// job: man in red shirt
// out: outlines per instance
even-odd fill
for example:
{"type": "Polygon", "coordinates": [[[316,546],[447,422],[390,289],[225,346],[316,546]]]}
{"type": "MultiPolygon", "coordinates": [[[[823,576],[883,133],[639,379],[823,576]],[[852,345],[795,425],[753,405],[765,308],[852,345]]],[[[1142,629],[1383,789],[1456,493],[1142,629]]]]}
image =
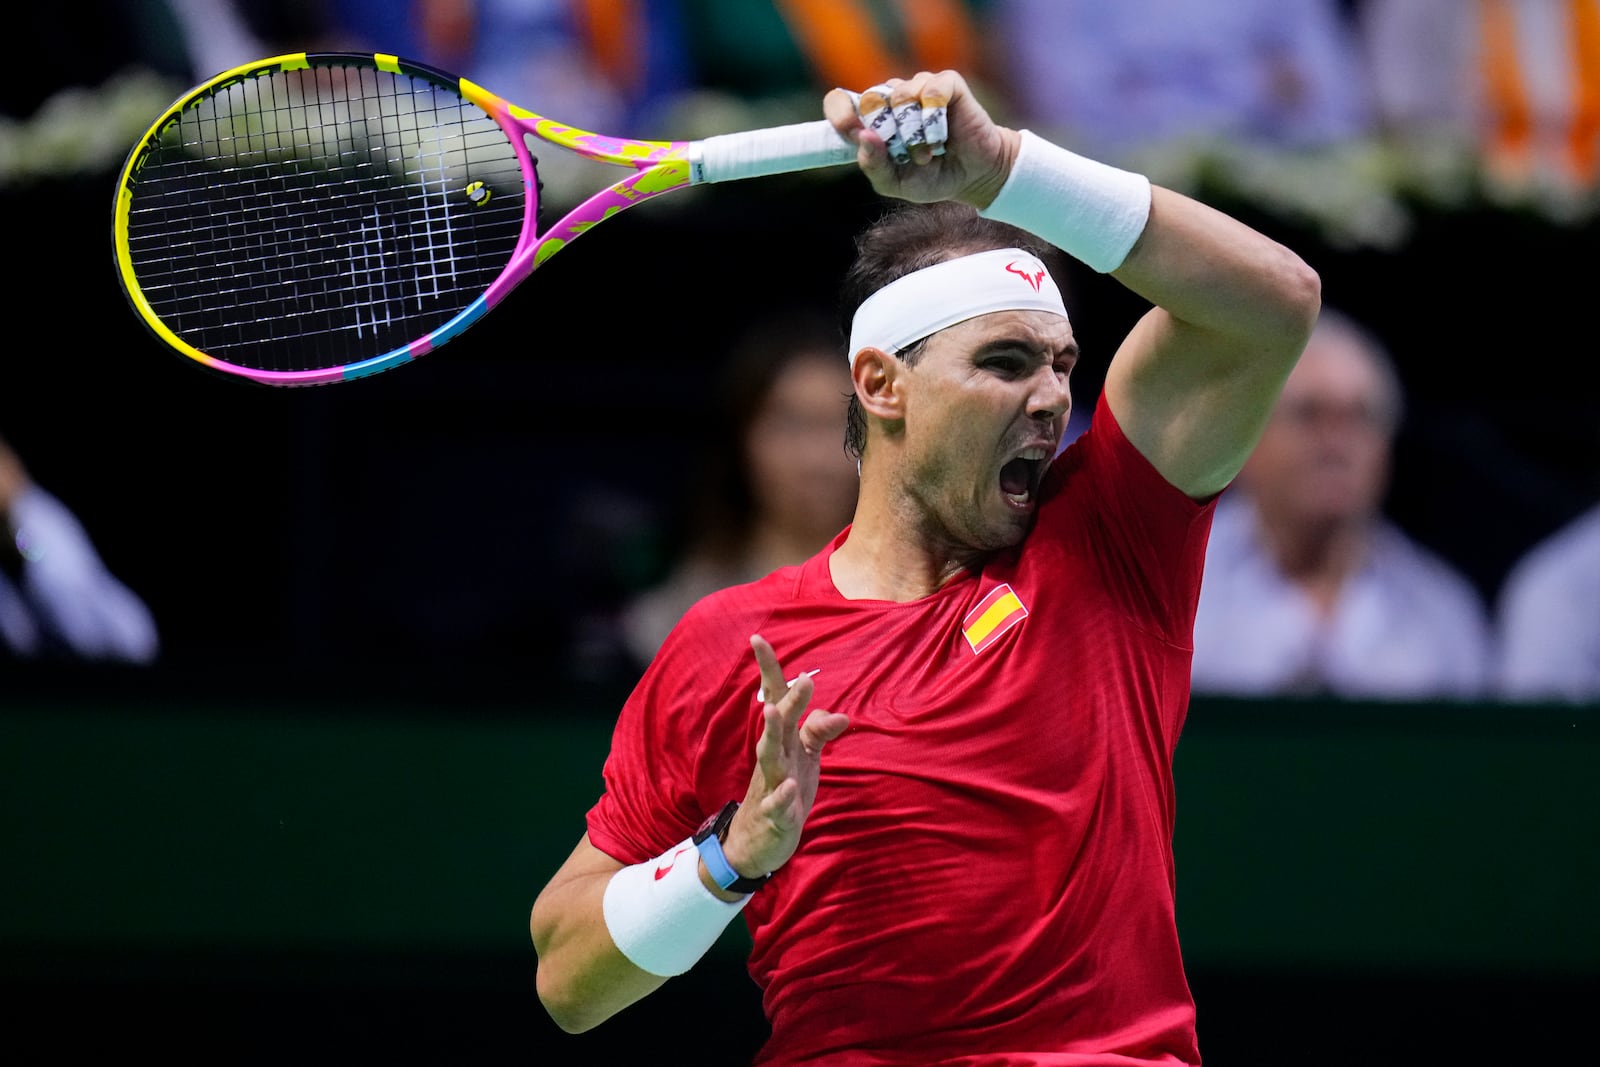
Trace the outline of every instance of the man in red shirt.
{"type": "Polygon", "coordinates": [[[853,523],[811,561],[703,599],[670,636],[623,709],[585,836],[536,901],[531,919],[541,1000],[565,1030],[591,1028],[692,966],[741,910],[752,933],[751,967],[773,1028],[759,1063],[1135,1065],[1200,1063],[1174,917],[1172,757],[1189,697],[1191,634],[1213,501],[1240,469],[1318,313],[1319,279],[1295,254],[1201,203],[992,122],[959,75],[948,70],[825,98],[827,117],[859,146],[859,165],[879,193],[908,202],[864,234],[844,290],[853,383],[848,439],[861,458],[861,490],[853,523]],[[1044,264],[1055,247],[1114,277],[1153,304],[1114,355],[1090,429],[1056,457],[1071,405],[1068,377],[1079,353],[1060,293],[1044,264]]]}

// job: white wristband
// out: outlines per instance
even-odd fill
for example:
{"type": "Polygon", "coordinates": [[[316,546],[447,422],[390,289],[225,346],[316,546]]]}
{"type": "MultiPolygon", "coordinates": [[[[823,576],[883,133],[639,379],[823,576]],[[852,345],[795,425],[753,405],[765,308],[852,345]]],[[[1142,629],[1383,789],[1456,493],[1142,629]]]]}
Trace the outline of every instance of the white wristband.
{"type": "Polygon", "coordinates": [[[622,868],[610,878],[603,895],[603,917],[609,933],[621,953],[641,969],[658,976],[669,977],[686,973],[715,943],[729,923],[743,908],[751,896],[730,903],[719,899],[704,884],[698,875],[699,853],[690,837],[653,860],[622,868]]]}
{"type": "Polygon", "coordinates": [[[1120,266],[1147,224],[1152,191],[1147,177],[1084,158],[1023,129],[1021,148],[1006,181],[990,206],[979,213],[984,217],[1015,225],[1047,241],[1099,272],[1110,272],[1120,266]]]}

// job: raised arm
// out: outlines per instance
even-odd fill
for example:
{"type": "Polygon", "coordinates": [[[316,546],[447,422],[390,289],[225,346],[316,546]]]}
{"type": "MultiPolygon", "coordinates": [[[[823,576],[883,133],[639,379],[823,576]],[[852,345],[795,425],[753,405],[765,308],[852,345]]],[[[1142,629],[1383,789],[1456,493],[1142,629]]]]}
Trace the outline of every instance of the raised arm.
{"type": "Polygon", "coordinates": [[[1098,270],[1107,272],[1156,306],[1132,329],[1108,369],[1104,395],[1128,438],[1172,484],[1198,499],[1218,492],[1235,476],[1258,438],[1275,397],[1306,342],[1320,307],[1320,282],[1315,272],[1292,251],[1240,222],[1179,193],[1152,185],[1142,177],[1084,159],[1033,135],[994,124],[956,71],[885,82],[889,115],[909,111],[915,127],[942,110],[949,134],[942,155],[925,146],[890,144],[900,125],[873,114],[877,96],[833,91],[824,102],[830,121],[858,144],[860,165],[880,193],[914,201],[963,200],[995,218],[1021,226],[1098,270]]]}
{"type": "Polygon", "coordinates": [[[1233,218],[1171,190],[1153,186],[1148,224],[1114,277],[1156,306],[1140,319],[1116,353],[1107,372],[1104,395],[1128,439],[1176,486],[1196,499],[1221,491],[1235,477],[1258,439],[1278,393],[1306,343],[1320,307],[1320,283],[1316,274],[1293,252],[1233,218]]]}

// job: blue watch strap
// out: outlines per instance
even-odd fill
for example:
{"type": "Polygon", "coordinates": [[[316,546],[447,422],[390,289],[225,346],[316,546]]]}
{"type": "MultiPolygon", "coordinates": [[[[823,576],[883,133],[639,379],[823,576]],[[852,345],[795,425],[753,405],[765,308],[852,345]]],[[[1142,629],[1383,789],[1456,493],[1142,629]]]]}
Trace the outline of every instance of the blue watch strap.
{"type": "Polygon", "coordinates": [[[770,879],[770,872],[758,878],[743,878],[729,863],[721,846],[722,837],[726,834],[739,807],[739,801],[728,801],[717,814],[706,819],[692,839],[715,884],[723,890],[746,894],[754,892],[770,879]]]}
{"type": "Polygon", "coordinates": [[[697,846],[701,857],[714,882],[722,889],[727,890],[742,878],[727,860],[717,836],[712,834],[699,841],[697,846]]]}

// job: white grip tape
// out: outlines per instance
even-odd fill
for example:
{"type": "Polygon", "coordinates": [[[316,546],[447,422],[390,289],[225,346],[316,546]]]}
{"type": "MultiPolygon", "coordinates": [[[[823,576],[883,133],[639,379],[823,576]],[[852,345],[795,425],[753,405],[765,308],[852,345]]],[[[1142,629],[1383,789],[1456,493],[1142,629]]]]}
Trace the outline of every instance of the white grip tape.
{"type": "Polygon", "coordinates": [[[839,134],[828,121],[809,122],[752,131],[711,136],[694,144],[690,150],[691,184],[720,182],[839,165],[856,161],[857,150],[854,144],[839,134]]]}
{"type": "Polygon", "coordinates": [[[620,869],[607,882],[602,901],[604,921],[614,943],[626,958],[644,971],[664,978],[686,973],[704,955],[751,898],[749,894],[734,902],[725,902],[713,894],[698,877],[699,853],[690,837],[653,860],[620,869]]]}

